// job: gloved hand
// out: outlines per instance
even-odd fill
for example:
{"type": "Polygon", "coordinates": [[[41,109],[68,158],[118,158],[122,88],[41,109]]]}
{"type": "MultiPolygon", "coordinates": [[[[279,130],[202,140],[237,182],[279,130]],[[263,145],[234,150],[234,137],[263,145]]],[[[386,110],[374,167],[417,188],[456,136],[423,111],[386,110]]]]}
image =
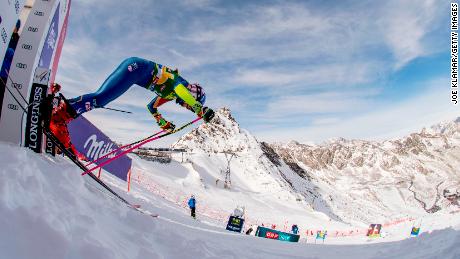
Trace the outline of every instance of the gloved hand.
{"type": "Polygon", "coordinates": [[[164,130],[166,130],[170,132],[174,131],[175,127],[176,126],[172,123],[168,121],[164,121],[166,122],[162,125],[160,125],[160,129],[161,128],[164,130]]]}
{"type": "Polygon", "coordinates": [[[199,117],[203,118],[204,122],[206,122],[206,123],[212,120],[215,114],[213,110],[212,109],[207,107],[203,107],[198,115],[199,117]]]}
{"type": "Polygon", "coordinates": [[[211,108],[205,107],[204,107],[200,104],[202,103],[196,102],[196,104],[192,107],[193,111],[207,123],[208,122],[215,116],[214,112],[211,108]]]}
{"type": "Polygon", "coordinates": [[[170,122],[165,120],[161,115],[161,114],[158,113],[154,115],[155,118],[159,127],[170,132],[174,130],[175,129],[175,125],[174,124],[170,122]]]}

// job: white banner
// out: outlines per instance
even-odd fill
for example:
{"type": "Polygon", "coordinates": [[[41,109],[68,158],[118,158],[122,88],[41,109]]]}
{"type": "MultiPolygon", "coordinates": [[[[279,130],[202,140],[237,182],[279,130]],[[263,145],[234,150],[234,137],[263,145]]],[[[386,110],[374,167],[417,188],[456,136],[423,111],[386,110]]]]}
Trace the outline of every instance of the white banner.
{"type": "MultiPolygon", "coordinates": [[[[46,36],[49,30],[50,24],[56,9],[60,1],[52,0],[36,0],[24,25],[19,40],[13,59],[9,73],[10,77],[7,83],[7,87],[12,90],[18,100],[24,108],[26,104],[15,88],[17,88],[23,97],[28,99],[30,89],[34,72],[39,60],[46,36]]],[[[0,122],[0,140],[20,144],[22,144],[23,128],[23,111],[18,105],[10,93],[7,90],[4,97],[0,122]]]]}
{"type": "Polygon", "coordinates": [[[12,33],[16,23],[19,17],[19,14],[24,5],[25,0],[1,0],[0,3],[0,67],[3,61],[12,33]]]}

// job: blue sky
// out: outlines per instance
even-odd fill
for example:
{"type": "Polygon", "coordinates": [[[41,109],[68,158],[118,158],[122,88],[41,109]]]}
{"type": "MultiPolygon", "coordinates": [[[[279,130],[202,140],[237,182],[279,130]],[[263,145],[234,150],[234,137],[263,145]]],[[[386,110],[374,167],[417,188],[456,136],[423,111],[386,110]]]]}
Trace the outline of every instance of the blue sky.
{"type": "MultiPolygon", "coordinates": [[[[318,142],[337,137],[364,139],[382,139],[398,137],[438,122],[453,119],[460,114],[458,108],[449,102],[450,29],[449,2],[429,0],[415,1],[228,1],[202,0],[163,1],[141,0],[133,1],[81,0],[72,2],[68,33],[64,47],[57,79],[63,86],[65,95],[71,97],[95,91],[124,58],[138,56],[172,67],[176,67],[189,82],[198,82],[206,89],[207,105],[213,108],[229,107],[241,126],[263,140],[272,142],[294,140],[302,142],[318,142]]],[[[115,140],[126,142],[148,135],[158,130],[145,106],[155,94],[134,85],[124,96],[110,104],[110,107],[131,110],[132,115],[100,110],[92,111],[85,115],[115,140]]],[[[193,119],[193,114],[171,103],[161,110],[165,117],[179,124],[193,119]]],[[[176,138],[171,138],[160,144],[168,144],[176,138]]]]}

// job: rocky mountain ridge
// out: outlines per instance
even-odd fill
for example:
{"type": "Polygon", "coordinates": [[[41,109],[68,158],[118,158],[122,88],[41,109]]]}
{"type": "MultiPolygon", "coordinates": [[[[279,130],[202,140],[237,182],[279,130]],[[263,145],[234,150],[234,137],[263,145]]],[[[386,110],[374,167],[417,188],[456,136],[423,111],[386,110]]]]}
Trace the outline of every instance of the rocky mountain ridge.
{"type": "Polygon", "coordinates": [[[320,145],[307,145],[292,141],[288,143],[271,143],[260,142],[246,130],[242,129],[226,107],[216,112],[216,117],[212,123],[204,124],[181,137],[172,147],[177,148],[185,148],[194,152],[201,152],[210,154],[229,153],[237,154],[240,160],[255,166],[269,177],[278,177],[285,191],[293,193],[316,210],[326,213],[329,217],[341,220],[353,220],[366,221],[379,216],[384,218],[390,215],[417,213],[434,213],[440,210],[449,210],[458,209],[458,202],[460,195],[460,172],[459,168],[460,148],[460,118],[454,121],[441,123],[403,138],[380,142],[360,140],[335,139],[320,145]]]}

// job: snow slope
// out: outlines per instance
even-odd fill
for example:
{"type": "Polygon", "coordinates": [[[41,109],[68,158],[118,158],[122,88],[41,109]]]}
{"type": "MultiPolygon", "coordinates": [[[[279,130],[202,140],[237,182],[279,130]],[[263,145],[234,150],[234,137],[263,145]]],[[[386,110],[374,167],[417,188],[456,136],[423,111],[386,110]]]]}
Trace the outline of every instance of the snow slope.
{"type": "Polygon", "coordinates": [[[144,160],[133,154],[132,184],[130,193],[126,193],[126,183],[105,173],[101,178],[135,204],[141,204],[145,212],[160,213],[160,218],[154,218],[127,207],[102,190],[89,178],[81,176],[78,168],[63,157],[53,158],[33,153],[26,149],[0,143],[1,158],[0,181],[0,258],[280,258],[284,257],[295,258],[459,258],[460,211],[456,203],[457,199],[458,121],[440,124],[404,139],[377,143],[358,141],[335,140],[324,146],[309,146],[293,143],[285,145],[272,145],[260,142],[248,132],[240,128],[228,109],[223,109],[216,113],[216,120],[211,124],[203,124],[182,137],[173,147],[187,149],[187,153],[174,155],[168,164],[144,160]],[[227,232],[225,226],[229,215],[236,206],[246,206],[247,226],[251,224],[275,225],[278,230],[289,230],[293,223],[300,227],[301,243],[286,243],[227,232]],[[382,237],[371,239],[365,236],[369,223],[383,223],[382,237]],[[186,203],[190,194],[196,194],[198,221],[190,218],[186,203]],[[434,188],[441,197],[433,202],[440,207],[435,211],[426,212],[432,203],[428,192],[434,188]],[[328,236],[324,244],[316,244],[313,235],[318,230],[328,230],[328,236]],[[421,237],[409,238],[411,227],[421,225],[421,237]],[[388,164],[395,156],[400,163],[388,164]],[[353,161],[362,161],[364,166],[356,166],[353,161]],[[421,166],[427,170],[410,170],[421,166]],[[230,174],[226,173],[229,164],[230,174]]]}
{"type": "MultiPolygon", "coordinates": [[[[274,223],[279,226],[300,224],[302,230],[319,230],[326,224],[335,235],[362,235],[369,223],[382,223],[386,227],[402,224],[410,225],[417,224],[430,214],[446,214],[459,210],[458,201],[460,190],[459,160],[460,156],[460,120],[440,124],[411,135],[404,139],[381,142],[337,139],[323,145],[313,146],[293,142],[286,144],[269,144],[260,142],[248,132],[241,129],[229,110],[224,108],[216,112],[216,120],[211,124],[202,125],[182,137],[172,147],[190,149],[188,161],[199,169],[196,175],[204,182],[204,186],[213,192],[217,189],[214,182],[224,180],[224,170],[227,166],[226,153],[231,153],[237,155],[230,162],[232,186],[227,192],[244,203],[256,220],[274,223]],[[258,196],[260,203],[254,201],[258,196]],[[285,211],[290,211],[287,217],[285,211]]],[[[229,196],[224,192],[211,194],[224,200],[229,196]]],[[[220,200],[214,203],[222,204],[220,200]]]]}
{"type": "MultiPolygon", "coordinates": [[[[81,177],[79,169],[62,157],[51,158],[36,154],[26,149],[0,143],[1,160],[0,177],[0,224],[3,228],[0,232],[0,258],[192,258],[337,258],[460,258],[460,223],[457,215],[455,227],[423,234],[418,238],[407,239],[403,241],[361,245],[326,245],[317,245],[309,243],[287,243],[227,232],[215,223],[208,224],[206,218],[202,216],[201,222],[190,219],[185,210],[175,204],[134,184],[130,194],[122,194],[135,203],[140,203],[145,210],[159,212],[160,218],[153,218],[129,208],[99,190],[89,177],[81,177]]],[[[105,174],[103,178],[121,192],[125,189],[124,183],[105,174]]],[[[135,161],[145,166],[151,162],[135,161]]],[[[180,172],[174,176],[181,176],[180,172]]]]}

